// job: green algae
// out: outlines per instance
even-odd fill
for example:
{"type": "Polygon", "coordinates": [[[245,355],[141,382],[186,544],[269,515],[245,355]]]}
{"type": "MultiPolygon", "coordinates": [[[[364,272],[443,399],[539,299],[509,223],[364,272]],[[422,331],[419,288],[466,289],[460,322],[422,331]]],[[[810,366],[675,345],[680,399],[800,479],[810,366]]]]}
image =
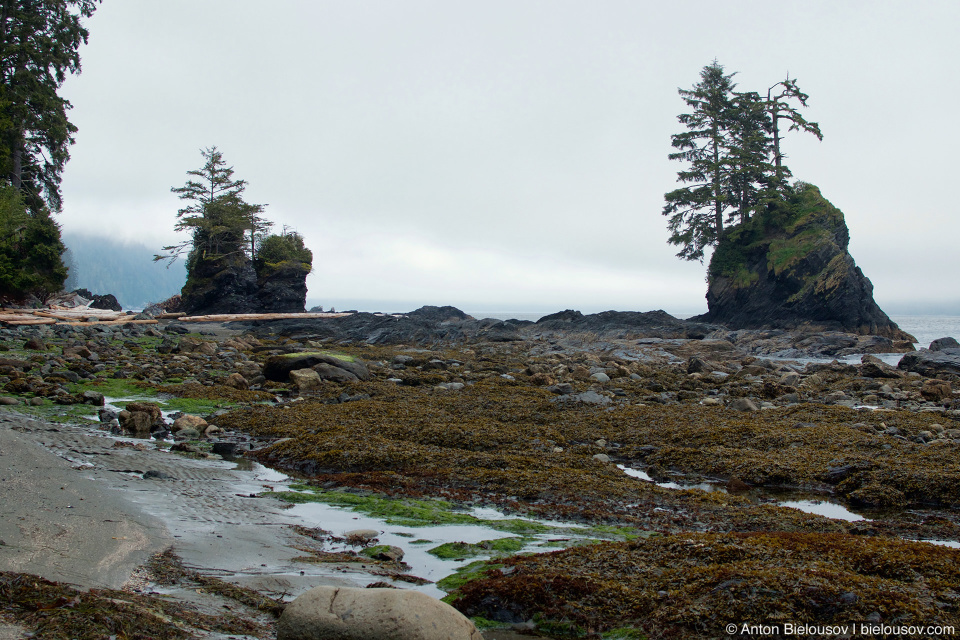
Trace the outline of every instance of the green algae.
{"type": "MultiPolygon", "coordinates": [[[[497,570],[505,566],[497,560],[478,560],[470,563],[460,568],[452,574],[443,578],[435,583],[439,589],[449,593],[461,588],[466,584],[474,580],[480,579],[489,571],[497,570]]],[[[443,598],[443,601],[450,603],[447,598],[455,597],[455,594],[443,598]]]]}
{"type": "Polygon", "coordinates": [[[396,526],[423,527],[450,525],[475,525],[484,526],[500,531],[519,534],[530,534],[543,533],[556,528],[533,521],[524,519],[483,519],[458,510],[454,503],[437,499],[392,498],[378,495],[366,495],[338,490],[325,491],[309,484],[290,484],[291,491],[277,491],[260,494],[265,497],[273,497],[292,504],[321,503],[350,509],[356,512],[381,519],[388,524],[396,526]]]}
{"type": "Polygon", "coordinates": [[[511,537],[491,540],[485,540],[478,543],[452,542],[442,544],[426,552],[440,559],[457,559],[482,555],[507,555],[514,554],[522,550],[532,540],[528,538],[516,537],[511,537]]]}

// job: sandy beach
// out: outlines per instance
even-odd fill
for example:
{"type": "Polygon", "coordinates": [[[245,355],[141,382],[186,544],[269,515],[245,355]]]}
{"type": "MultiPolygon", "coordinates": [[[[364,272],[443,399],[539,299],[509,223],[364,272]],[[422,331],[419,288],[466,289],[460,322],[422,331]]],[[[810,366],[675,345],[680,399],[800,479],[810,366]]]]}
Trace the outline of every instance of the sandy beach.
{"type": "MultiPolygon", "coordinates": [[[[326,565],[291,563],[305,540],[291,529],[291,525],[306,523],[285,511],[279,501],[251,497],[274,486],[276,477],[261,467],[216,460],[199,460],[156,449],[154,442],[114,437],[91,428],[42,422],[0,409],[0,485],[3,497],[0,521],[0,570],[31,574],[78,587],[149,590],[149,581],[138,576],[138,569],[154,555],[171,547],[189,569],[279,597],[291,597],[317,585],[363,586],[380,578],[365,574],[361,567],[335,570],[326,565]]],[[[166,589],[165,595],[212,608],[222,605],[215,595],[205,604],[194,590],[166,589]]],[[[16,626],[0,626],[0,639],[28,637],[16,626]]]]}

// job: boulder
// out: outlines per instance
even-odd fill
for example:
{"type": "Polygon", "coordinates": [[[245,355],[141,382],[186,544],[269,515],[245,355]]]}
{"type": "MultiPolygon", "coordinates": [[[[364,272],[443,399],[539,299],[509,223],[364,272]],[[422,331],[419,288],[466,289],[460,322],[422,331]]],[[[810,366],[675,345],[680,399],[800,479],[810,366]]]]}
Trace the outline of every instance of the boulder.
{"type": "Polygon", "coordinates": [[[118,414],[119,425],[123,433],[139,437],[149,437],[153,427],[153,420],[150,413],[142,411],[130,411],[125,409],[118,414]]]}
{"type": "Polygon", "coordinates": [[[759,410],[756,404],[749,398],[737,398],[729,403],[728,407],[733,410],[747,412],[754,412],[759,410]]]}
{"type": "MultiPolygon", "coordinates": [[[[300,369],[313,368],[320,364],[325,364],[350,374],[352,378],[348,377],[349,382],[359,379],[365,380],[369,378],[369,370],[362,362],[349,356],[344,356],[323,352],[304,352],[270,357],[264,365],[262,373],[267,380],[278,382],[286,382],[291,371],[300,369]]],[[[330,372],[330,376],[340,376],[338,372],[330,372]]],[[[328,368],[323,370],[329,372],[328,368]]]]}
{"type": "Polygon", "coordinates": [[[331,381],[344,383],[355,382],[359,380],[357,376],[350,372],[342,368],[326,363],[319,363],[312,368],[321,379],[331,381]]]}
{"type": "Polygon", "coordinates": [[[324,640],[330,638],[341,640],[482,640],[482,636],[471,621],[451,606],[420,592],[409,590],[375,588],[371,589],[322,586],[307,591],[288,604],[277,623],[277,640],[324,640]]]}
{"type": "Polygon", "coordinates": [[[714,251],[708,272],[707,314],[689,320],[723,324],[736,329],[807,329],[821,331],[836,331],[883,336],[898,341],[916,341],[893,323],[874,301],[872,284],[857,266],[848,251],[849,233],[842,213],[822,196],[814,185],[804,185],[779,209],[757,214],[746,222],[731,228],[714,251]]]}
{"type": "Polygon", "coordinates": [[[885,363],[877,357],[868,354],[863,356],[861,359],[860,375],[864,377],[875,378],[899,378],[904,375],[894,367],[885,363]]]}
{"type": "Polygon", "coordinates": [[[180,417],[175,420],[171,428],[171,432],[177,433],[185,429],[191,429],[197,431],[198,433],[204,431],[208,425],[206,420],[199,416],[187,414],[180,417]]]}
{"type": "Polygon", "coordinates": [[[129,402],[126,406],[126,410],[130,412],[144,412],[150,415],[151,419],[154,423],[163,424],[162,411],[158,405],[150,402],[129,402]]]}
{"type": "Polygon", "coordinates": [[[96,406],[105,406],[105,396],[99,392],[91,390],[85,390],[80,395],[84,404],[96,406]]]}
{"type": "Polygon", "coordinates": [[[915,372],[927,377],[935,377],[947,374],[960,375],[960,348],[948,348],[935,351],[926,349],[921,349],[912,353],[905,354],[898,363],[897,368],[903,371],[915,372]]]}
{"type": "Polygon", "coordinates": [[[955,338],[949,337],[945,337],[933,340],[929,346],[929,351],[939,351],[949,349],[960,349],[960,344],[955,338]]]}
{"type": "Polygon", "coordinates": [[[240,373],[234,372],[225,379],[222,385],[240,390],[245,390],[249,389],[249,383],[240,373]]]}
{"type": "Polygon", "coordinates": [[[297,388],[299,392],[306,392],[315,390],[321,387],[323,383],[319,374],[311,368],[300,369],[289,372],[289,379],[297,388]]]}
{"type": "Polygon", "coordinates": [[[948,400],[952,398],[952,389],[950,384],[944,381],[935,379],[931,379],[925,381],[920,393],[924,399],[933,402],[940,402],[944,400],[948,400]]]}

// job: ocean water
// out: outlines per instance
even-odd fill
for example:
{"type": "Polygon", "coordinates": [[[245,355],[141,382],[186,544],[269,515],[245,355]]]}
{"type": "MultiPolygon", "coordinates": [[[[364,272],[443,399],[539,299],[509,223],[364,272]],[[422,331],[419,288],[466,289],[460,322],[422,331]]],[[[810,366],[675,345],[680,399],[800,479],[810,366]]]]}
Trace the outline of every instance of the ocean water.
{"type": "Polygon", "coordinates": [[[906,316],[896,315],[890,317],[901,329],[914,336],[917,340],[916,344],[917,348],[928,347],[933,340],[944,337],[952,337],[960,341],[960,316],[906,316]]]}

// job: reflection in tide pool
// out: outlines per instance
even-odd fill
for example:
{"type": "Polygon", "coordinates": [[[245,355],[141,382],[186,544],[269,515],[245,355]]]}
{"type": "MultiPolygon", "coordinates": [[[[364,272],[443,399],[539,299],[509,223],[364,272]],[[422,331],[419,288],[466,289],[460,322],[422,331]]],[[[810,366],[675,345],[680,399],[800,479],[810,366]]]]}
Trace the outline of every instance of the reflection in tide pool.
{"type": "MultiPolygon", "coordinates": [[[[804,512],[852,522],[869,520],[864,517],[852,512],[841,504],[817,499],[802,500],[776,501],[777,506],[797,509],[804,512]]],[[[662,488],[675,489],[700,489],[706,491],[715,491],[726,492],[725,487],[712,483],[702,483],[682,485],[672,482],[657,483],[644,471],[622,465],[616,465],[627,475],[644,481],[653,482],[662,488]]]]}
{"type": "Polygon", "coordinates": [[[657,482],[645,472],[639,469],[627,467],[623,465],[616,466],[627,475],[641,480],[653,483],[663,488],[680,490],[689,489],[698,489],[709,492],[719,491],[720,492],[727,492],[722,486],[707,482],[681,485],[674,482],[657,482]]]}
{"type": "Polygon", "coordinates": [[[868,521],[868,519],[850,511],[845,507],[839,504],[820,500],[801,500],[799,501],[791,501],[779,502],[778,506],[798,509],[804,512],[847,521],[851,522],[862,521],[868,521]]]}

